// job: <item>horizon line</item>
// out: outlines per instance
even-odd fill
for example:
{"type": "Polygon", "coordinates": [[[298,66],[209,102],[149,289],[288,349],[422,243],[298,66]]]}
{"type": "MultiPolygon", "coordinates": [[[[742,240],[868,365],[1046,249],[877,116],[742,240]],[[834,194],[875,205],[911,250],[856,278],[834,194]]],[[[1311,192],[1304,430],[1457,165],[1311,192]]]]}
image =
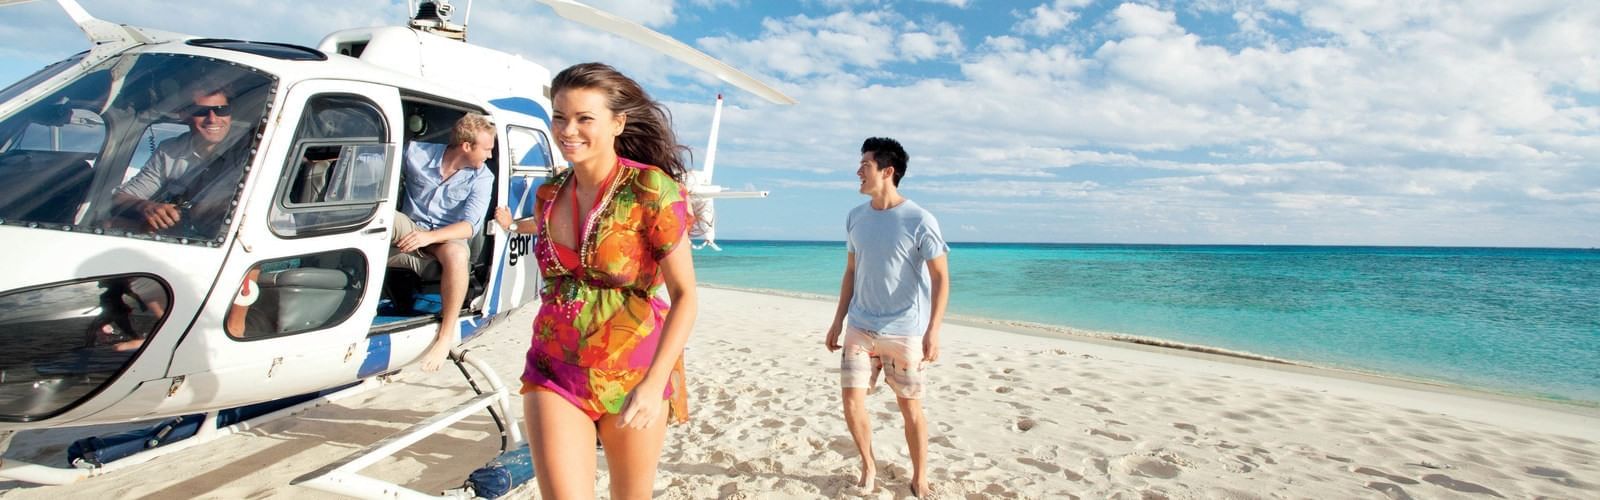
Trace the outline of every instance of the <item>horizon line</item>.
{"type": "MultiPolygon", "coordinates": [[[[1600,247],[1503,246],[1463,245],[1355,244],[1260,243],[1125,243],[1103,242],[1059,242],[1037,241],[946,241],[950,245],[1048,245],[1071,246],[1148,246],[1171,247],[1294,247],[1317,248],[1398,248],[1433,249],[1475,249],[1600,251],[1600,247]]],[[[716,239],[718,243],[799,243],[844,244],[845,240],[777,239],[716,239]]]]}

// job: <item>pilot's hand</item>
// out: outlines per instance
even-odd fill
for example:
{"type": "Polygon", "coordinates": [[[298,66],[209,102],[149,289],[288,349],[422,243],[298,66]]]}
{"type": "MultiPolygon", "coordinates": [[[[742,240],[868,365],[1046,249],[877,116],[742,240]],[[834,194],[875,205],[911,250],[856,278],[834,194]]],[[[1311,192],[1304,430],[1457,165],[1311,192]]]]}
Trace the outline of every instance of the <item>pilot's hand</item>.
{"type": "Polygon", "coordinates": [[[494,214],[494,218],[496,222],[500,227],[505,229],[509,232],[514,229],[515,221],[508,208],[501,206],[503,207],[497,207],[494,214]]]}
{"type": "Polygon", "coordinates": [[[839,323],[835,323],[829,328],[825,342],[825,344],[830,353],[837,351],[841,348],[839,341],[842,327],[839,323]]]}
{"type": "Polygon", "coordinates": [[[421,367],[424,372],[432,372],[437,371],[447,358],[450,350],[450,342],[441,340],[436,340],[424,354],[421,359],[421,367]]]}
{"type": "Polygon", "coordinates": [[[413,231],[400,238],[396,245],[400,252],[410,252],[433,244],[442,241],[431,231],[413,231]]]}
{"type": "Polygon", "coordinates": [[[148,226],[154,230],[164,230],[174,226],[181,220],[181,212],[172,204],[144,201],[139,205],[139,209],[148,226]]]}

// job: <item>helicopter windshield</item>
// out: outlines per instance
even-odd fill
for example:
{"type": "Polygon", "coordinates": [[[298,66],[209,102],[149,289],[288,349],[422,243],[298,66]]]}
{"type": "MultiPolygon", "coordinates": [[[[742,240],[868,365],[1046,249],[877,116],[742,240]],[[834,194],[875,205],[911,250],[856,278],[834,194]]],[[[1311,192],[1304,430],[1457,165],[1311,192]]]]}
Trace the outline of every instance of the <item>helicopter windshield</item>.
{"type": "MultiPolygon", "coordinates": [[[[134,237],[193,244],[220,245],[232,216],[244,174],[253,154],[275,81],[270,75],[226,61],[187,55],[129,53],[106,60],[0,120],[0,224],[134,237]]],[[[48,79],[31,77],[4,91],[9,96],[24,95],[30,79],[36,84],[48,79]]],[[[60,71],[61,62],[40,72],[60,71]]]]}

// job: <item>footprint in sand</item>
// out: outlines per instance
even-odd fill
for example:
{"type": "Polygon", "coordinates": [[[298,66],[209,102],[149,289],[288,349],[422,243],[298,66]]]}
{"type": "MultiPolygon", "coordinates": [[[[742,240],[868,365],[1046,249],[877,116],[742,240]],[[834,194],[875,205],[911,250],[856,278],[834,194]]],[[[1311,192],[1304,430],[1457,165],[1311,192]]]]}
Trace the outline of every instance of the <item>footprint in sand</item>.
{"type": "Polygon", "coordinates": [[[1414,485],[1419,484],[1418,481],[1402,476],[1394,475],[1378,469],[1370,467],[1360,467],[1352,469],[1352,472],[1372,476],[1380,477],[1388,480],[1392,482],[1408,485],[1414,485]]]}
{"type": "Polygon", "coordinates": [[[1014,390],[1009,386],[999,386],[994,388],[994,392],[1002,394],[1006,394],[1011,392],[1014,390]]]}
{"type": "Polygon", "coordinates": [[[1158,458],[1143,456],[1130,456],[1123,459],[1121,465],[1130,475],[1165,479],[1177,477],[1181,472],[1181,468],[1174,464],[1158,458]]]}
{"type": "Polygon", "coordinates": [[[1564,486],[1583,489],[1592,489],[1576,479],[1567,471],[1544,467],[1535,466],[1523,468],[1523,471],[1528,474],[1546,479],[1564,486]]]}
{"type": "Polygon", "coordinates": [[[1091,435],[1107,438],[1112,440],[1125,442],[1134,440],[1132,438],[1122,434],[1096,429],[1086,431],[1091,435]]]}
{"type": "Polygon", "coordinates": [[[1057,387],[1050,390],[1052,393],[1062,395],[1070,395],[1074,393],[1068,388],[1066,387],[1057,387]]]}
{"type": "Polygon", "coordinates": [[[1233,412],[1221,412],[1221,416],[1228,419],[1243,422],[1250,422],[1255,419],[1249,415],[1243,413],[1233,412]]]}
{"type": "Polygon", "coordinates": [[[961,362],[963,363],[958,363],[955,365],[957,368],[966,369],[973,369],[974,367],[975,366],[969,363],[961,362]]]}
{"type": "Polygon", "coordinates": [[[1197,427],[1191,424],[1184,423],[1178,422],[1180,423],[1173,423],[1172,426],[1181,430],[1187,431],[1191,433],[1198,433],[1197,427]]]}
{"type": "Polygon", "coordinates": [[[1458,492],[1476,494],[1484,494],[1500,498],[1505,498],[1504,496],[1493,490],[1478,484],[1457,480],[1441,474],[1432,474],[1421,477],[1424,481],[1458,492]]]}
{"type": "Polygon", "coordinates": [[[1038,469],[1043,472],[1053,474],[1060,472],[1062,468],[1056,465],[1029,457],[1022,457],[1017,459],[1018,462],[1022,464],[1031,466],[1038,469]]]}
{"type": "Polygon", "coordinates": [[[1412,500],[1413,497],[1407,494],[1403,488],[1395,484],[1379,482],[1368,482],[1365,486],[1370,489],[1378,491],[1382,493],[1387,497],[1393,500],[1412,500]]]}
{"type": "Polygon", "coordinates": [[[1087,404],[1079,404],[1081,406],[1092,409],[1098,413],[1105,414],[1114,413],[1106,408],[1102,406],[1087,404]]]}

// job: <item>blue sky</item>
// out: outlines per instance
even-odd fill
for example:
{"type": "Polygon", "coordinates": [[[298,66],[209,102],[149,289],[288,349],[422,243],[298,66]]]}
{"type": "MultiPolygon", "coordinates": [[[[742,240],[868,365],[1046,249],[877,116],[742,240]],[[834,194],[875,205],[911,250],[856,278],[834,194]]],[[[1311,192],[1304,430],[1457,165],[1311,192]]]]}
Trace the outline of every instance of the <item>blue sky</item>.
{"type": "MultiPolygon", "coordinates": [[[[607,61],[640,80],[673,109],[682,141],[702,151],[715,93],[728,95],[716,171],[719,184],[771,190],[771,199],[720,201],[719,236],[725,239],[842,239],[844,213],[862,201],[853,172],[862,138],[878,135],[900,138],[913,157],[902,192],[936,214],[951,241],[1529,246],[1600,247],[1600,2],[1408,2],[1253,0],[1141,1],[829,0],[778,2],[739,0],[594,0],[591,4],[656,28],[764,79],[800,101],[795,107],[771,105],[620,39],[561,20],[537,2],[478,0],[470,18],[472,42],[520,54],[554,69],[589,60],[607,61]]],[[[178,32],[314,45],[326,33],[345,27],[401,23],[404,1],[270,2],[255,0],[81,1],[103,19],[178,32]]],[[[10,82],[87,46],[53,1],[4,7],[0,33],[0,81],[10,82]]]]}

